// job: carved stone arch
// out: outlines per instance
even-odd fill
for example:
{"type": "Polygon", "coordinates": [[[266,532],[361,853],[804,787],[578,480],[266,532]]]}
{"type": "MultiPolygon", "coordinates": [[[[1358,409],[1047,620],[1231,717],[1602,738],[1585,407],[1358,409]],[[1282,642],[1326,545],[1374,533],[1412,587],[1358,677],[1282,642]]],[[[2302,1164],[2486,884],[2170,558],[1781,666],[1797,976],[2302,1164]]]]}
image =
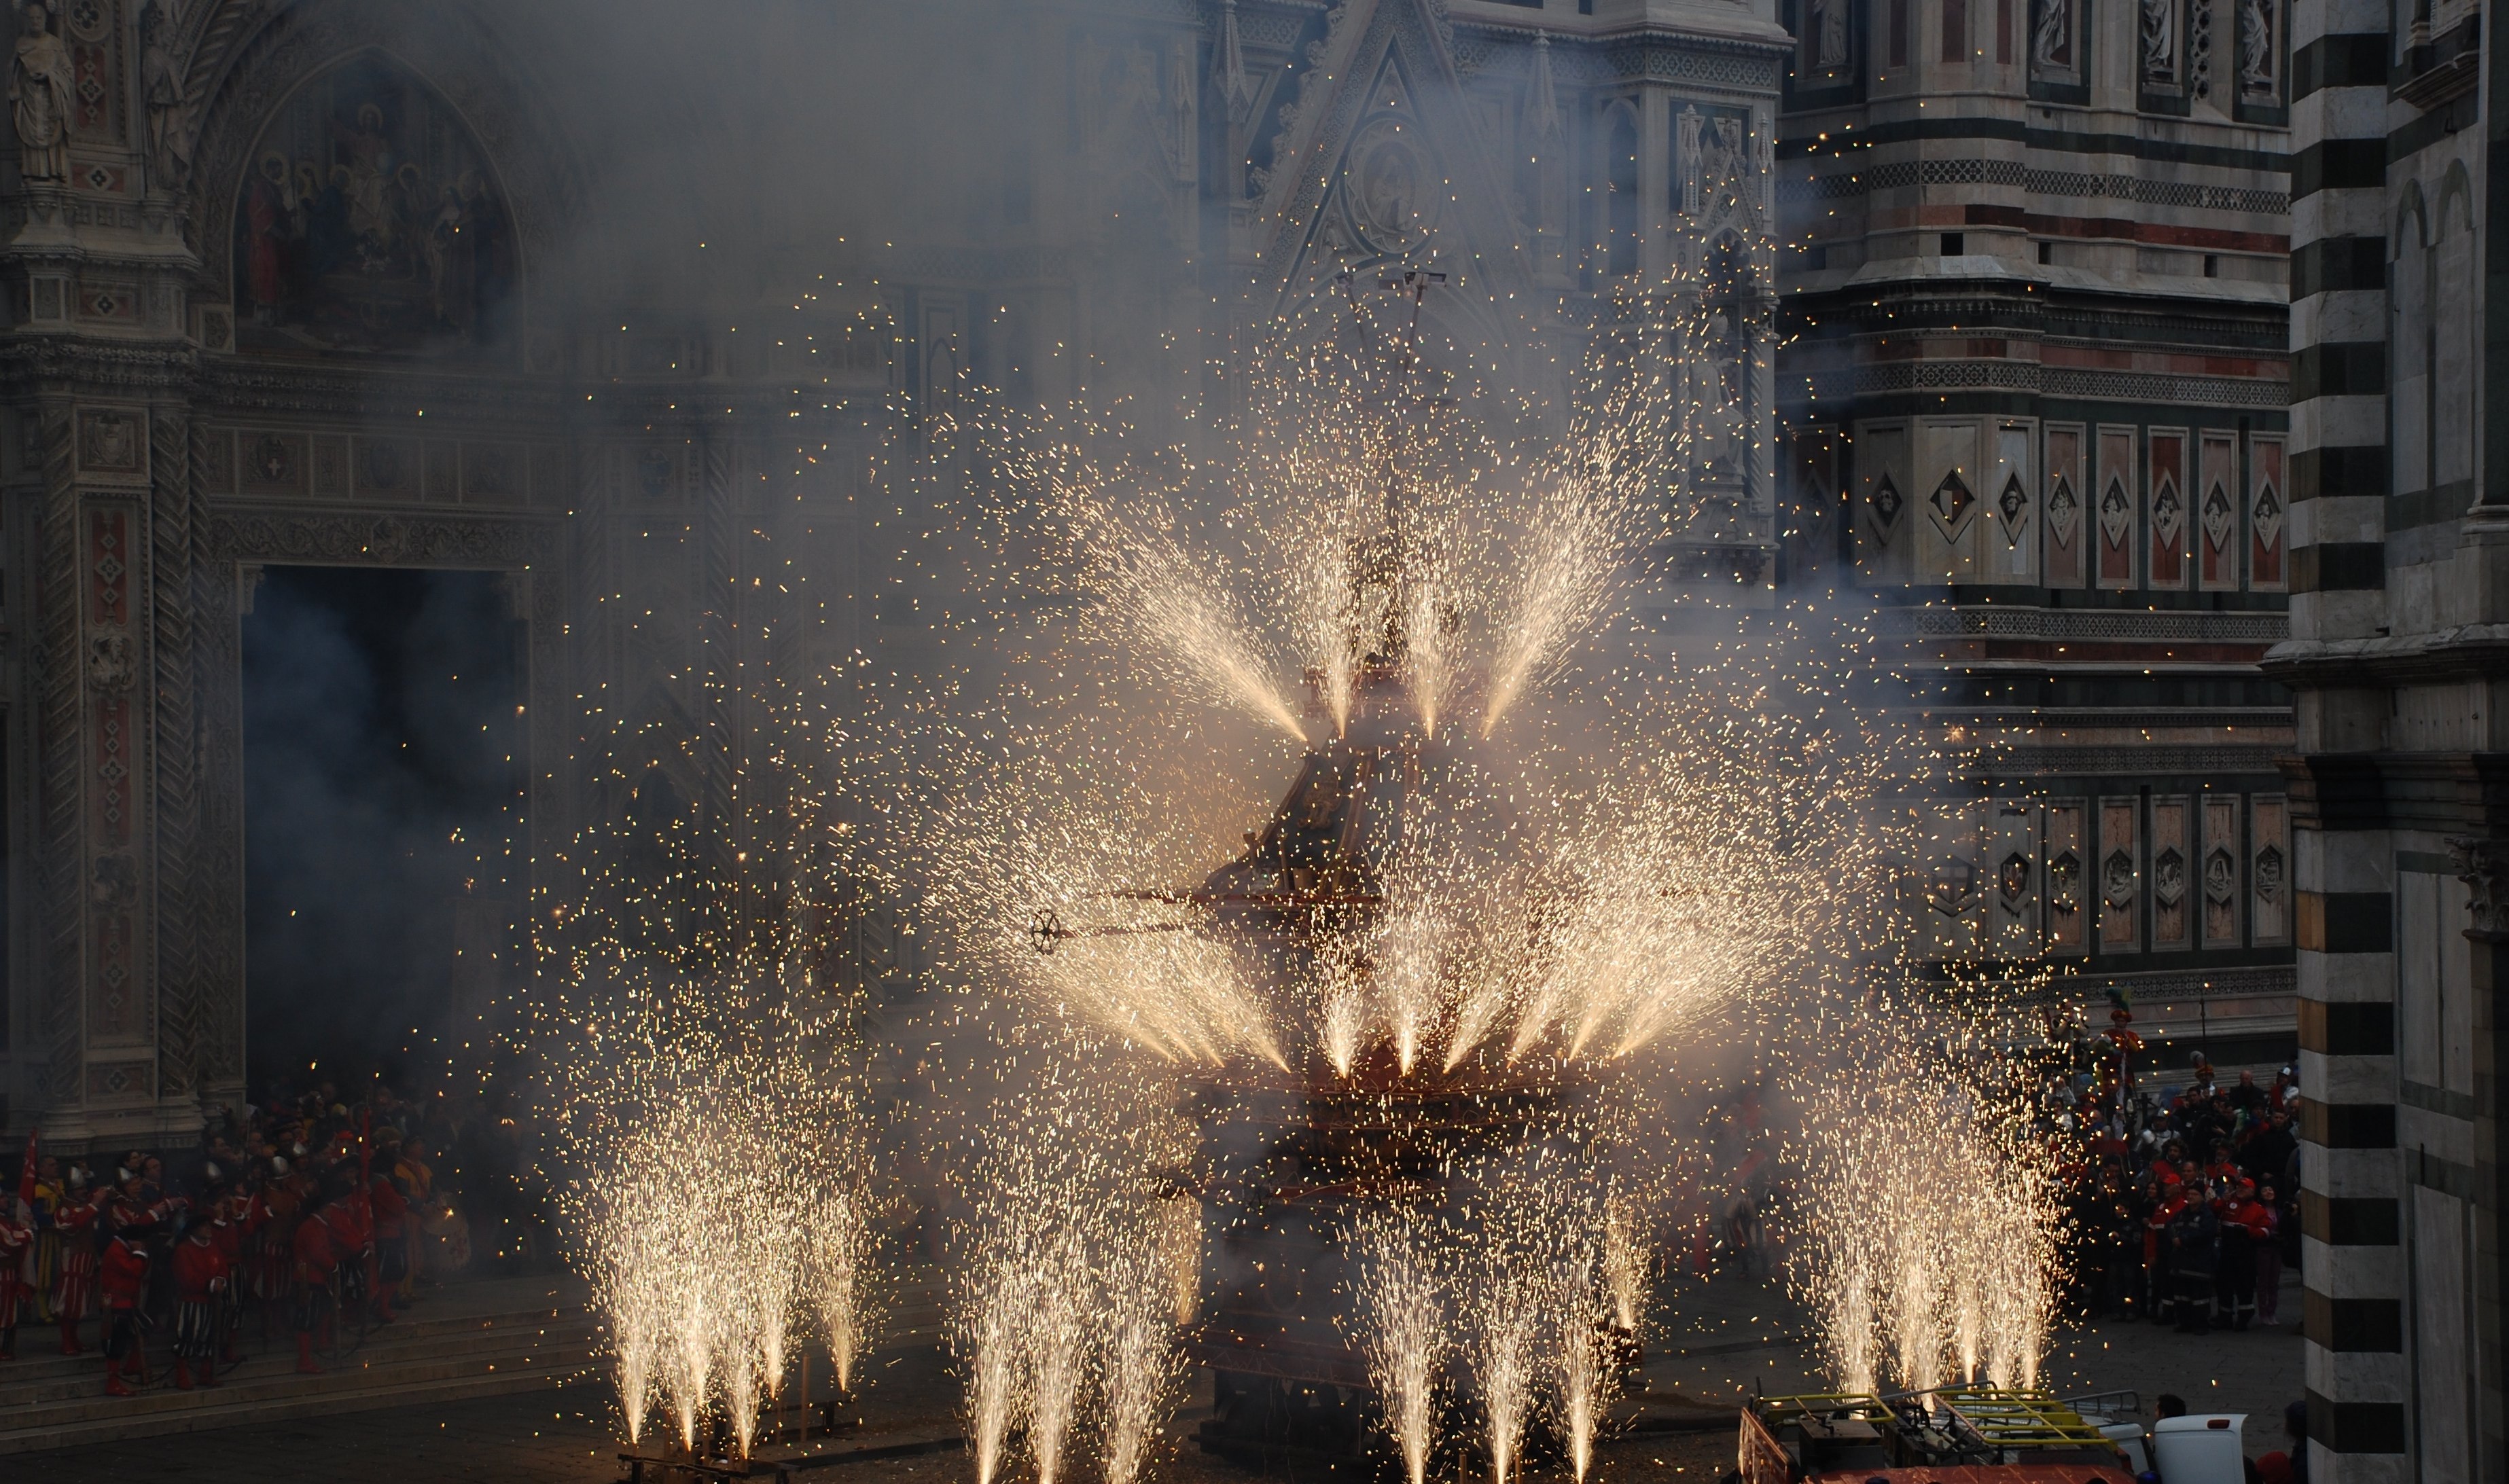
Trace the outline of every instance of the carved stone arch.
{"type": "Polygon", "coordinates": [[[2434,245],[2457,231],[2473,231],[2474,204],[2469,174],[2462,159],[2452,159],[2448,165],[2438,191],[2438,205],[2429,222],[2429,240],[2434,245]]]}
{"type": "Polygon", "coordinates": [[[188,85],[198,128],[188,213],[206,290],[223,298],[234,276],[235,216],[252,153],[268,123],[305,87],[362,56],[379,56],[417,80],[457,118],[474,143],[508,209],[521,271],[521,318],[529,322],[532,275],[553,259],[562,224],[577,218],[587,194],[577,153],[546,113],[529,100],[548,95],[512,62],[512,50],[464,4],[407,6],[385,0],[333,0],[286,5],[274,0],[228,0],[201,11],[188,85]]]}
{"type": "Polygon", "coordinates": [[[2391,245],[2391,260],[2409,249],[2426,248],[2431,243],[2431,219],[2419,180],[2408,179],[2392,219],[2391,245]]]}

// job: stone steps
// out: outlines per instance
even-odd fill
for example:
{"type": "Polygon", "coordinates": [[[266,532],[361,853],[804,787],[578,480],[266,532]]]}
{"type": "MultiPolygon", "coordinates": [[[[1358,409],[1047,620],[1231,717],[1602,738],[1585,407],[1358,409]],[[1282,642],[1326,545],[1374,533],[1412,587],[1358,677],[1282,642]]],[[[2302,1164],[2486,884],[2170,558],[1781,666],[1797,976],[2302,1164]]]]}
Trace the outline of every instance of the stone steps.
{"type": "MultiPolygon", "coordinates": [[[[338,1369],[351,1370],[450,1357],[518,1354],[537,1349],[589,1357],[598,1343],[597,1335],[585,1317],[538,1316],[470,1318],[404,1332],[398,1323],[370,1333],[363,1343],[338,1358],[338,1369]]],[[[89,1395],[102,1386],[100,1354],[93,1346],[84,1356],[30,1355],[21,1348],[19,1361],[0,1366],[0,1417],[17,1404],[89,1395]]],[[[292,1339],[283,1331],[264,1342],[250,1337],[243,1346],[244,1357],[232,1371],[238,1384],[248,1384],[270,1374],[293,1374],[292,1339]]],[[[161,1334],[150,1348],[151,1371],[170,1375],[171,1361],[161,1334]]],[[[221,1367],[221,1387],[230,1372],[221,1367]]]]}
{"type": "MultiPolygon", "coordinates": [[[[0,1364],[0,1457],[113,1439],[146,1437],[255,1425],[301,1417],[441,1403],[534,1390],[587,1376],[606,1378],[600,1326],[582,1307],[580,1286],[555,1299],[530,1300],[543,1289],[527,1283],[465,1293],[453,1288],[391,1324],[374,1329],[318,1376],[295,1374],[293,1336],[281,1325],[261,1339],[257,1317],[245,1320],[247,1358],[221,1374],[215,1389],[173,1390],[169,1329],[160,1326],[149,1348],[153,1386],[130,1398],[103,1395],[103,1362],[94,1345],[81,1358],[57,1355],[55,1330],[21,1328],[19,1360],[0,1364]],[[439,1314],[436,1302],[468,1312],[439,1314]]],[[[880,1325],[882,1351],[937,1344],[944,1317],[929,1285],[911,1283],[895,1294],[880,1325]]]]}
{"type": "Polygon", "coordinates": [[[292,1347],[256,1355],[224,1374],[215,1388],[179,1391],[171,1388],[171,1362],[161,1344],[150,1352],[155,1384],[135,1397],[110,1397],[102,1393],[103,1364],[98,1357],[31,1356],[0,1369],[0,1455],[78,1445],[98,1439],[148,1436],[248,1425],[301,1416],[472,1398],[548,1386],[585,1372],[595,1357],[599,1338],[587,1317],[575,1310],[554,1315],[544,1310],[406,1321],[372,1331],[363,1344],[318,1376],[296,1375],[292,1347]]]}

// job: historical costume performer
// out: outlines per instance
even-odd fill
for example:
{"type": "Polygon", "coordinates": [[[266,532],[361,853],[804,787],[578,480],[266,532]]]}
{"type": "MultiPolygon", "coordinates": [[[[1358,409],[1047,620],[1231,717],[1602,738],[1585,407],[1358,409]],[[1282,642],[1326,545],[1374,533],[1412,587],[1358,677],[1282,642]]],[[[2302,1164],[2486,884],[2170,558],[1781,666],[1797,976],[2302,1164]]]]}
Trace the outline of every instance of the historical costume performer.
{"type": "Polygon", "coordinates": [[[218,1358],[229,1365],[239,1360],[238,1348],[243,1317],[242,1305],[244,1237],[241,1209],[243,1198],[239,1192],[224,1192],[212,1205],[208,1232],[224,1265],[226,1280],[220,1291],[217,1311],[218,1358]]]}
{"type": "Polygon", "coordinates": [[[154,1232],[153,1226],[137,1225],[121,1228],[107,1244],[102,1255],[99,1280],[106,1323],[106,1394],[124,1396],[134,1394],[128,1381],[147,1382],[143,1338],[149,1321],[142,1302],[150,1272],[147,1240],[154,1232]]]}
{"type": "Polygon", "coordinates": [[[218,1245],[212,1226],[206,1223],[193,1227],[174,1249],[172,1261],[176,1305],[175,1345],[175,1383],[177,1390],[190,1390],[193,1384],[192,1368],[197,1365],[202,1386],[214,1386],[222,1314],[232,1267],[218,1245]]]}
{"type": "Polygon", "coordinates": [[[54,1297],[59,1270],[61,1241],[54,1218],[64,1203],[65,1188],[56,1159],[46,1155],[37,1162],[31,1196],[27,1197],[35,1232],[32,1260],[31,1280],[34,1287],[33,1307],[35,1322],[46,1324],[55,1323],[54,1297]]]}
{"type": "Polygon", "coordinates": [[[291,1240],[295,1300],[295,1324],[298,1354],[297,1371],[304,1374],[319,1374],[320,1368],[313,1356],[318,1333],[326,1349],[331,1339],[333,1288],[341,1258],[330,1226],[318,1215],[297,1222],[291,1240]]]}
{"type": "Polygon", "coordinates": [[[394,1319],[393,1298],[407,1275],[409,1206],[390,1175],[378,1170],[370,1177],[369,1194],[372,1211],[372,1245],[377,1257],[378,1278],[373,1296],[376,1321],[390,1324],[394,1319]]]}
{"type": "Polygon", "coordinates": [[[83,1354],[78,1332],[94,1296],[97,1268],[96,1232],[98,1213],[94,1196],[74,1183],[54,1220],[58,1237],[58,1280],[55,1295],[54,1308],[61,1332],[61,1354],[69,1356],[83,1354]]]}
{"type": "Polygon", "coordinates": [[[15,1341],[22,1300],[34,1291],[21,1279],[28,1262],[34,1239],[31,1210],[19,1200],[0,1200],[0,1361],[15,1360],[15,1341]]]}

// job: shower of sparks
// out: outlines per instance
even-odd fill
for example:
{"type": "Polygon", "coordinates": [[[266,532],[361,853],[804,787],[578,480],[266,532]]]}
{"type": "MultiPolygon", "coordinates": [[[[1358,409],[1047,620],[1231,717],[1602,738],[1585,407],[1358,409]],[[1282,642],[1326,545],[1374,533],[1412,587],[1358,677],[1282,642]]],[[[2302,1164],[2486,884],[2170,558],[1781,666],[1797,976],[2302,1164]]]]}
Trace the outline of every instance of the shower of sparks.
{"type": "Polygon", "coordinates": [[[1953,1066],[1894,1037],[1896,1056],[1870,1057],[1850,1072],[1846,1084],[1806,1094],[1804,1237],[1789,1278],[1802,1302],[1818,1317],[1833,1377],[1848,1391],[1876,1391],[1885,1372],[1902,1389],[1920,1391],[1957,1382],[2035,1386],[2047,1348],[2058,1221],[2044,1157],[2009,1111],[1960,1082],[1953,1066]]]}
{"type": "MultiPolygon", "coordinates": [[[[1560,1361],[1559,1404],[1564,1439],[1574,1475],[1582,1483],[1592,1469],[1598,1429],[1616,1396],[1620,1378],[1610,1347],[1610,1334],[1600,1319],[1594,1288],[1595,1255],[1590,1250],[1560,1271],[1555,1280],[1554,1315],[1557,1331],[1554,1342],[1560,1361]]],[[[1617,1326],[1625,1333],[1632,1327],[1625,1322],[1617,1326]]]]}
{"type": "Polygon", "coordinates": [[[784,1339],[802,1300],[797,1249],[806,1208],[787,1139],[794,1131],[786,1108],[761,1105],[758,1083],[745,1076],[658,1093],[643,1106],[635,1128],[590,1183],[586,1206],[595,1306],[609,1324],[622,1407],[631,1438],[639,1438],[655,1410],[669,1418],[683,1447],[695,1447],[707,1416],[720,1415],[744,1456],[755,1440],[761,1402],[781,1390],[784,1339]]]}
{"type": "Polygon", "coordinates": [[[1111,1253],[1102,1280],[1105,1304],[1102,1407],[1105,1420],[1104,1475],[1106,1484],[1135,1484],[1161,1423],[1172,1406],[1179,1359],[1174,1343],[1176,1319],[1172,1298],[1163,1288],[1161,1268],[1173,1260],[1155,1248],[1127,1247],[1111,1253]]]}
{"type": "Polygon", "coordinates": [[[1443,1295],[1436,1258],[1419,1218],[1412,1213],[1390,1213],[1362,1231],[1359,1243],[1362,1277],[1356,1306],[1362,1350],[1386,1426],[1403,1458],[1409,1484],[1424,1484],[1436,1438],[1438,1391],[1449,1343],[1443,1295]]]}
{"type": "MultiPolygon", "coordinates": [[[[1653,564],[1701,519],[1700,474],[1725,416],[1694,294],[1616,296],[1557,395],[1494,394],[1348,343],[1266,342],[1233,372],[1224,414],[1009,413],[975,394],[926,418],[933,455],[905,480],[966,476],[968,522],[998,544],[943,678],[826,678],[848,701],[674,673],[701,702],[693,728],[668,718],[607,737],[594,818],[536,918],[542,965],[566,987],[552,1089],[630,1440],[661,1426],[693,1450],[717,1427],[748,1453],[802,1344],[824,1341],[841,1391],[859,1384],[880,1312],[878,1135],[864,1124],[858,1001],[833,945],[873,925],[914,942],[929,1046],[897,1080],[930,1087],[965,1217],[954,1224],[948,1332],[976,1483],[1066,1484],[1091,1461],[1115,1484],[1144,1474],[1228,1241],[1179,1133],[1185,1088],[1230,1085],[1316,1097],[1553,1093],[1512,1147],[1440,1169],[1451,1200],[1397,1181],[1348,1223],[1356,1263],[1341,1315],[1411,1484],[1425,1484],[1442,1423],[1478,1427],[1492,1484],[1514,1484],[1545,1427],[1585,1480],[1617,1397],[1619,1346],[1649,1320],[1655,1244],[1744,1188],[1636,1106],[1696,1059],[1800,1057],[1784,1028],[1840,983],[1926,958],[1924,932],[1872,890],[1926,853],[1903,796],[1930,760],[1876,698],[1875,634],[1810,606],[1655,608],[1653,564]]],[[[2029,1030],[1973,1015],[1936,1061],[1800,1077],[1804,1202],[1787,1228],[1789,1268],[1842,1385],[2035,1382],[2047,1343],[2051,1193],[2028,1141],[1947,1059],[2029,1030]]]]}
{"type": "Polygon", "coordinates": [[[822,1194],[806,1234],[809,1244],[809,1278],[822,1333],[839,1391],[850,1394],[854,1389],[854,1371],[862,1359],[880,1312],[874,1289],[875,1232],[872,1222],[872,1200],[863,1181],[849,1181],[822,1194]]]}
{"type": "Polygon", "coordinates": [[[966,1382],[965,1428],[979,1484],[999,1478],[1018,1433],[1040,1484],[1067,1476],[1078,1445],[1092,1442],[1113,1480],[1136,1476],[1176,1398],[1173,1256],[1174,1204],[1143,1188],[1139,1177],[1161,1122],[1105,1086],[1048,1086],[1030,1090],[1012,1123],[995,1132],[993,1152],[983,1169],[980,1206],[964,1243],[969,1254],[951,1295],[951,1344],[966,1382]]]}
{"type": "Polygon", "coordinates": [[[1646,1209],[1630,1191],[1615,1187],[1606,1199],[1600,1256],[1600,1280],[1610,1305],[1614,1324],[1621,1332],[1635,1337],[1646,1313],[1649,1254],[1646,1209]]]}

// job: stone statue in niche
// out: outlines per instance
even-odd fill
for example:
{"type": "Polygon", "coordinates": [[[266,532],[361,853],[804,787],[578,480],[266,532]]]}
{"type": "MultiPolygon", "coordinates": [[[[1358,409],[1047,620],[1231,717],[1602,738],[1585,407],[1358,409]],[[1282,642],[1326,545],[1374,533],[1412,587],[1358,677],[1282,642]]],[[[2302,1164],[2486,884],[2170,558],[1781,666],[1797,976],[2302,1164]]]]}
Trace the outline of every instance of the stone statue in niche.
{"type": "Polygon", "coordinates": [[[141,89],[147,116],[148,164],[158,185],[177,185],[188,172],[187,143],[181,122],[183,80],[181,65],[174,55],[174,14],[160,0],[150,0],[140,17],[142,41],[141,89]]]}
{"type": "Polygon", "coordinates": [[[2073,66],[2071,0],[2041,0],[2033,39],[2033,59],[2041,69],[2071,71],[2073,66]]]}
{"type": "Polygon", "coordinates": [[[2239,12],[2240,72],[2243,92],[2252,96],[2272,96],[2276,92],[2272,0],[2240,0],[2239,12]]]}
{"type": "Polygon", "coordinates": [[[2143,80],[2153,83],[2174,83],[2177,79],[2176,19],[2174,0],[2140,0],[2140,44],[2143,80]]]}
{"type": "Polygon", "coordinates": [[[237,205],[233,241],[235,296],[244,314],[238,339],[243,349],[438,355],[507,345],[519,265],[508,213],[484,158],[456,115],[421,82],[386,58],[367,56],[349,62],[299,91],[264,128],[237,205]]]}
{"type": "Polygon", "coordinates": [[[50,6],[36,0],[20,8],[20,29],[11,69],[8,93],[20,147],[21,173],[27,180],[62,180],[66,178],[75,84],[73,63],[62,41],[50,30],[50,6]]]}
{"type": "Polygon", "coordinates": [[[1824,72],[1839,70],[1848,65],[1850,47],[1850,18],[1851,0],[1809,0],[1813,42],[1813,58],[1816,69],[1824,72]]]}

